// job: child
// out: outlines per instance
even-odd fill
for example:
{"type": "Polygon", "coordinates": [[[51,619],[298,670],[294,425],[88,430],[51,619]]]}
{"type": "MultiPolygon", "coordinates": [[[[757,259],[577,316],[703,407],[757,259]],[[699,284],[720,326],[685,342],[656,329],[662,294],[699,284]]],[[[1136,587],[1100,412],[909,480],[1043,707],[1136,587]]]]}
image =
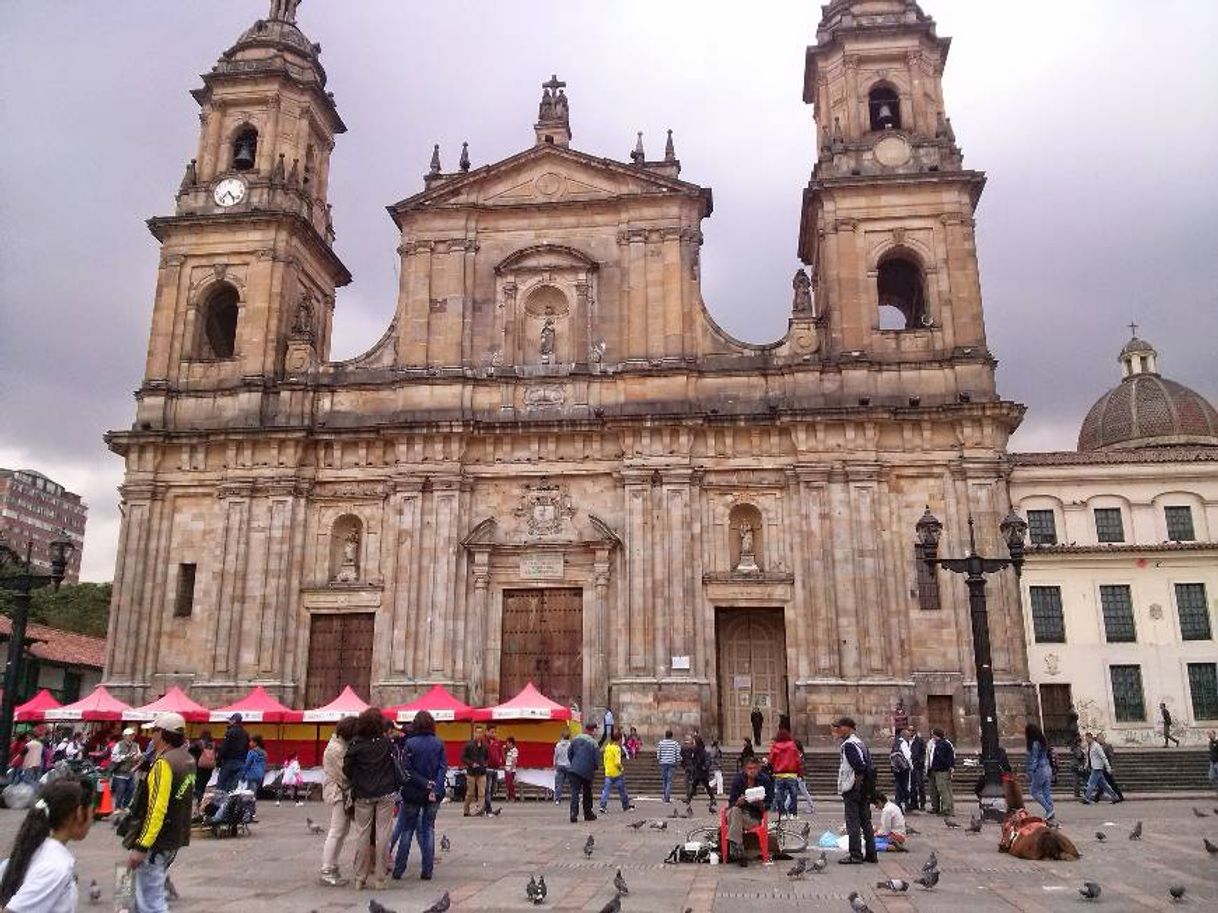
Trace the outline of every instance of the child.
{"type": "Polygon", "coordinates": [[[642,743],[636,728],[632,726],[625,743],[628,758],[632,759],[637,758],[642,747],[642,743]]]}
{"type": "Polygon", "coordinates": [[[0,865],[0,908],[15,911],[75,911],[79,902],[74,857],[66,847],[66,842],[84,840],[92,824],[94,792],[91,784],[64,776],[45,785],[19,827],[9,858],[0,865]]]}
{"type": "Polygon", "coordinates": [[[256,796],[263,783],[265,777],[267,760],[267,754],[263,746],[263,738],[259,733],[251,738],[251,746],[248,751],[245,759],[241,777],[245,789],[252,791],[256,796]]]}
{"type": "Polygon", "coordinates": [[[873,805],[880,810],[880,822],[875,834],[877,838],[886,838],[889,852],[908,852],[904,845],[906,838],[906,824],[904,814],[896,803],[888,799],[882,794],[876,793],[872,800],[873,805]]]}
{"type": "Polygon", "coordinates": [[[299,787],[303,785],[303,778],[297,754],[293,753],[283,768],[279,789],[276,802],[276,807],[281,804],[285,787],[290,786],[292,790],[292,797],[296,807],[301,807],[303,803],[299,795],[299,787]]]}
{"type": "Polygon", "coordinates": [[[504,764],[506,793],[508,802],[519,801],[517,796],[515,787],[516,771],[519,753],[514,737],[509,736],[506,741],[506,747],[504,764]]]}

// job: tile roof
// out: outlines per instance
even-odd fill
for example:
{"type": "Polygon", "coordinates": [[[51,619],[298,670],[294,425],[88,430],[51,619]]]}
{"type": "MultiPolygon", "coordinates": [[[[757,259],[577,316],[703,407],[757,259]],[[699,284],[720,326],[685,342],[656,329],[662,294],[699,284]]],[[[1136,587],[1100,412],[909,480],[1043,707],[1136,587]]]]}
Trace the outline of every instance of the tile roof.
{"type": "Polygon", "coordinates": [[[1020,453],[1010,453],[1010,460],[1016,466],[1160,463],[1218,462],[1218,447],[1194,446],[1190,447],[1155,447],[1083,452],[1077,451],[1063,451],[1020,453]]]}
{"type": "MultiPolygon", "coordinates": [[[[68,666],[82,666],[99,669],[104,668],[106,639],[49,627],[31,622],[27,626],[28,653],[37,659],[68,666]]],[[[11,620],[6,616],[0,615],[0,641],[7,642],[11,632],[11,620]]]]}
{"type": "Polygon", "coordinates": [[[1125,543],[1038,545],[1028,547],[1025,553],[1028,559],[1042,555],[1080,554],[1084,553],[1097,554],[1123,554],[1212,551],[1218,551],[1218,542],[1194,541],[1168,542],[1147,544],[1125,543]]]}

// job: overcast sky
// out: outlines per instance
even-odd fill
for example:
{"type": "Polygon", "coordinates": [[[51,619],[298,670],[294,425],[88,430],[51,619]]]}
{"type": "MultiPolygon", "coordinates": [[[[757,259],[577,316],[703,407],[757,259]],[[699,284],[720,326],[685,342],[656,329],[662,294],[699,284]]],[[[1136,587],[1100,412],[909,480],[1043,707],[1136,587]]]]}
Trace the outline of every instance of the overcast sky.
{"type": "MultiPolygon", "coordinates": [[[[709,309],[725,328],[749,341],[773,341],[786,329],[801,196],[814,158],[811,108],[801,101],[804,47],[813,41],[821,6],[808,0],[711,2],[707,0],[523,0],[446,3],[399,0],[309,0],[300,6],[299,25],[317,43],[348,132],[337,141],[330,188],[340,253],[356,280],[338,294],[334,357],[357,355],[380,337],[394,309],[397,238],[383,207],[419,190],[433,142],[441,142],[446,171],[467,139],[475,167],[530,146],[540,83],[554,71],[567,81],[575,148],[625,160],[640,129],[654,158],[672,128],[685,179],[714,188],[715,213],[704,225],[703,290],[709,309]]],[[[977,217],[986,321],[1003,395],[1030,406],[1015,449],[1069,449],[1089,405],[1119,378],[1115,357],[1133,320],[1159,349],[1162,372],[1218,401],[1218,109],[1212,89],[1218,85],[1218,3],[1205,0],[1098,0],[923,0],[953,44],[945,81],[947,104],[967,165],[990,175],[977,217]]],[[[104,430],[129,426],[147,344],[158,248],[143,219],[172,211],[173,196],[197,139],[197,106],[187,93],[242,31],[268,10],[267,0],[115,0],[107,3],[4,0],[0,24],[0,466],[36,468],[84,495],[90,507],[83,578],[110,580],[118,529],[117,494],[122,466],[101,442],[104,430]]]]}

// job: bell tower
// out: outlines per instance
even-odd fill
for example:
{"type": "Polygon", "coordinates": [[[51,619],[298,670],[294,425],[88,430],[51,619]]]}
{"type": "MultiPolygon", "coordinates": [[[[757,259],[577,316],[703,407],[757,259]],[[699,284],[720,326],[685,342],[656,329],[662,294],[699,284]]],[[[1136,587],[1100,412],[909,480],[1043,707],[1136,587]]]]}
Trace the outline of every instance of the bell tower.
{"type": "Polygon", "coordinates": [[[336,135],[345,131],[319,59],[320,46],[309,41],[296,25],[297,0],[272,0],[268,17],[255,22],[221,57],[192,95],[200,106],[200,135],[196,154],[186,166],[172,215],[152,218],[148,223],[162,250],[144,385],[139,394],[139,422],[145,427],[163,427],[175,411],[166,405],[173,391],[263,387],[282,379],[303,376],[329,355],[334,289],[350,281],[350,275],[333,250],[334,234],[327,197],[330,158],[336,135]]]}
{"type": "Polygon", "coordinates": [[[814,106],[818,155],[803,201],[798,254],[810,266],[823,333],[823,357],[842,366],[843,374],[869,372],[872,377],[845,384],[869,395],[994,400],[993,359],[986,346],[972,217],[986,180],[983,173],[965,168],[943,101],[941,80],[950,45],[915,0],[833,0],[824,7],[816,44],[807,50],[803,99],[814,106]]]}

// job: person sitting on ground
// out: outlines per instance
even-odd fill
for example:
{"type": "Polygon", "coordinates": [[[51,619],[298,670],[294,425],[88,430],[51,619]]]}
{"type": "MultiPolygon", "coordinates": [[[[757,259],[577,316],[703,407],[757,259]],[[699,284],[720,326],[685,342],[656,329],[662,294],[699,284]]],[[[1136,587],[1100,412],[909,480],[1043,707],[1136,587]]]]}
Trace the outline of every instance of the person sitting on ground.
{"type": "Polygon", "coordinates": [[[43,786],[38,799],[30,807],[17,832],[10,855],[0,866],[0,908],[13,913],[30,913],[76,911],[78,903],[78,891],[74,857],[66,847],[67,842],[84,840],[92,824],[94,791],[90,783],[64,776],[43,786]]]}
{"type": "Polygon", "coordinates": [[[642,741],[638,733],[636,728],[632,726],[626,739],[625,746],[628,758],[633,759],[638,757],[642,747],[642,741]]]}
{"type": "Polygon", "coordinates": [[[742,867],[747,865],[747,858],[744,850],[743,835],[745,830],[757,827],[762,821],[764,809],[772,805],[774,792],[774,781],[761,771],[761,766],[755,755],[743,760],[741,771],[736,776],[730,791],[726,817],[729,857],[725,862],[735,859],[742,867]],[[746,790],[762,786],[765,794],[759,799],[749,801],[745,796],[746,790]]]}
{"type": "Polygon", "coordinates": [[[900,807],[892,800],[880,793],[876,793],[872,798],[872,804],[880,813],[879,827],[874,836],[878,839],[883,838],[887,840],[888,846],[888,851],[899,852],[908,852],[904,845],[906,841],[906,824],[905,817],[900,807]]]}

